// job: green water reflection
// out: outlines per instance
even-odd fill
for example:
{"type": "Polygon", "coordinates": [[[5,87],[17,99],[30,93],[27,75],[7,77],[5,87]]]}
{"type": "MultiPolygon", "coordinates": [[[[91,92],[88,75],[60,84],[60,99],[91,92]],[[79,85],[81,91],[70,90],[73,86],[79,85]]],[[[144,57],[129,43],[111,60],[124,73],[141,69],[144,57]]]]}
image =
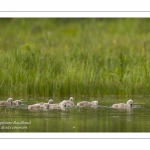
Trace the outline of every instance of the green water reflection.
{"type": "Polygon", "coordinates": [[[150,106],[148,98],[141,98],[133,101],[135,102],[132,109],[114,109],[110,107],[114,102],[125,102],[125,99],[107,99],[100,102],[97,108],[78,108],[76,107],[72,109],[68,109],[67,111],[56,110],[42,111],[30,111],[25,108],[8,108],[0,107],[0,132],[150,132],[150,106]]]}

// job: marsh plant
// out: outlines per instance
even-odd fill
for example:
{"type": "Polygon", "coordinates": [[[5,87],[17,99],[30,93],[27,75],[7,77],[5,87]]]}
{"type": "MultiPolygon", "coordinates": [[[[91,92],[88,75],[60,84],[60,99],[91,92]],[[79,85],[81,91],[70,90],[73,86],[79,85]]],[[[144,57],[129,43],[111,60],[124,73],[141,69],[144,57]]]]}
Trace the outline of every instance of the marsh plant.
{"type": "Polygon", "coordinates": [[[76,96],[94,97],[108,95],[120,95],[124,96],[137,95],[149,95],[150,83],[150,74],[149,70],[150,66],[150,46],[149,42],[150,36],[150,19],[120,19],[97,19],[92,18],[82,19],[84,18],[72,19],[61,18],[45,19],[29,19],[13,18],[6,20],[0,19],[0,31],[1,35],[0,42],[0,95],[9,97],[18,96],[25,96],[30,95],[34,96],[57,97],[62,96],[67,97],[71,96],[76,96]]]}

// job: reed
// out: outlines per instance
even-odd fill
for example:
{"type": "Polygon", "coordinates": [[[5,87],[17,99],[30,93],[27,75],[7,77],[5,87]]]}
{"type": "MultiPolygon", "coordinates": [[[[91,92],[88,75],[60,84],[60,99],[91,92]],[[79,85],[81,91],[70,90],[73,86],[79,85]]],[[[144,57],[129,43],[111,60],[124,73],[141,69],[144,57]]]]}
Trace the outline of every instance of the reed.
{"type": "Polygon", "coordinates": [[[0,95],[9,97],[18,96],[26,96],[28,95],[46,97],[59,97],[80,96],[88,97],[110,95],[120,95],[124,96],[137,95],[148,95],[150,86],[150,74],[149,70],[150,60],[149,43],[150,33],[150,19],[88,19],[21,19],[13,18],[7,21],[0,20],[4,24],[0,24],[0,33],[5,36],[0,38],[0,95]],[[5,25],[2,30],[2,25],[5,25]]]}

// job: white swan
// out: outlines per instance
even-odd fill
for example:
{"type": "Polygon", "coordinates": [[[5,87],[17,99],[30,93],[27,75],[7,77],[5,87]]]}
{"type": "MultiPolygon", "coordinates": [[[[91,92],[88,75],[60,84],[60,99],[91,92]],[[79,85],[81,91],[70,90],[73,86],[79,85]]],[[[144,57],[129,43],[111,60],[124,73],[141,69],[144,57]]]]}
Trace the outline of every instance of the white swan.
{"type": "Polygon", "coordinates": [[[79,107],[85,107],[98,106],[98,101],[90,101],[92,102],[86,101],[80,101],[82,102],[78,102],[77,105],[79,107]]]}
{"type": "Polygon", "coordinates": [[[133,103],[133,100],[129,99],[131,100],[128,100],[126,104],[124,103],[113,104],[112,107],[115,108],[131,108],[133,103]]]}
{"type": "Polygon", "coordinates": [[[7,101],[0,101],[0,106],[12,106],[12,103],[13,99],[12,98],[8,98],[7,101]]]}

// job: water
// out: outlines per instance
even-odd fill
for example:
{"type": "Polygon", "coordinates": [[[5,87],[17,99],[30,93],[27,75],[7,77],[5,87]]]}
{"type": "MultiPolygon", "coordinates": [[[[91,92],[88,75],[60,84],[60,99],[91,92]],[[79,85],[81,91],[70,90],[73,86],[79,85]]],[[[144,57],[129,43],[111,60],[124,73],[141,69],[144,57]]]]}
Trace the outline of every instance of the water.
{"type": "MultiPolygon", "coordinates": [[[[31,100],[25,100],[23,106],[14,108],[0,107],[0,132],[114,132],[112,133],[121,132],[150,132],[150,105],[149,98],[139,97],[133,97],[134,105],[133,103],[133,108],[129,109],[115,109],[110,107],[114,103],[123,102],[125,103],[128,99],[117,98],[113,97],[107,97],[105,98],[96,98],[99,102],[98,108],[78,108],[76,107],[71,109],[67,109],[67,111],[56,110],[42,111],[29,111],[26,104],[31,104],[34,102],[31,100]]],[[[77,99],[74,100],[75,105],[77,102],[86,99],[77,99]]],[[[92,98],[88,98],[89,101],[93,100],[92,98]]]]}

